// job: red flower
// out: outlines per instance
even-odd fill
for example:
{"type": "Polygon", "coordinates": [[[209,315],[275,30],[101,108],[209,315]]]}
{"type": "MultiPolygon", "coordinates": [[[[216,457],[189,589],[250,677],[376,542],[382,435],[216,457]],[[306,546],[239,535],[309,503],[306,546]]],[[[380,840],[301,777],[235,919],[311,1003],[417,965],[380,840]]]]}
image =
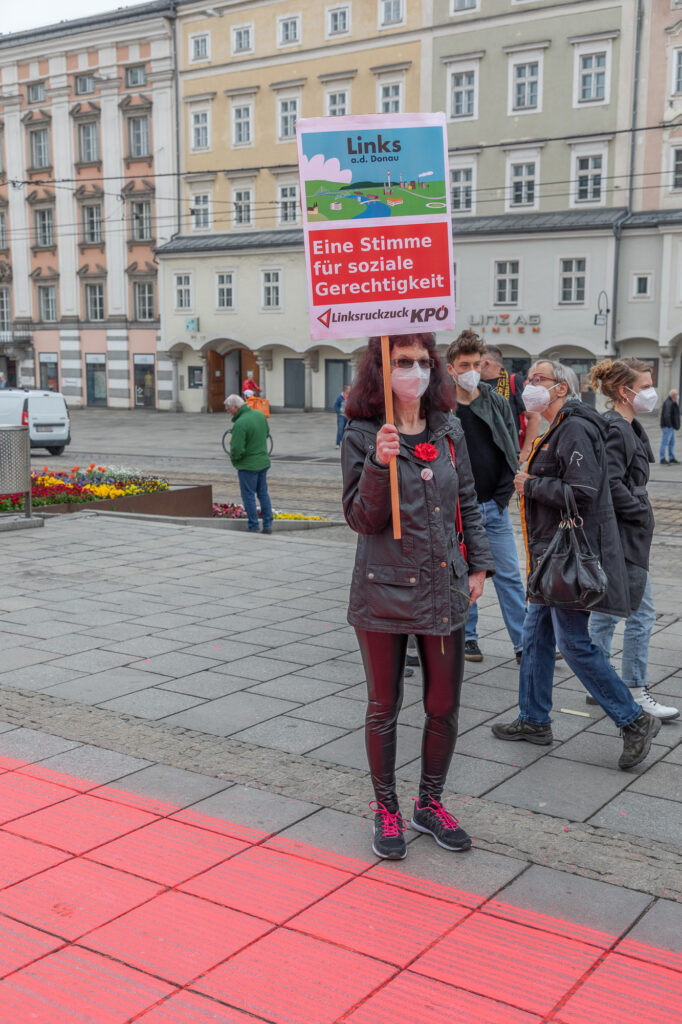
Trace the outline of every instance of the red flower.
{"type": "Polygon", "coordinates": [[[438,451],[436,447],[429,443],[421,443],[415,446],[414,453],[417,458],[427,462],[433,462],[438,456],[438,451]]]}

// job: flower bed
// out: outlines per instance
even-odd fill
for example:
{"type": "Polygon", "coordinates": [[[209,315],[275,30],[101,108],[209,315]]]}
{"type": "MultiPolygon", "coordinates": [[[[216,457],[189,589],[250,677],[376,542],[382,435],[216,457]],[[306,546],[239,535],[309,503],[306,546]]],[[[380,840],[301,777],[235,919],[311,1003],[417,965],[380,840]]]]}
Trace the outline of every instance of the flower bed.
{"type": "MultiPolygon", "coordinates": [[[[213,518],[238,519],[247,519],[246,512],[243,506],[233,503],[221,503],[213,502],[213,518]]],[[[307,515],[296,513],[286,513],[273,510],[273,518],[277,520],[320,521],[328,521],[326,517],[321,516],[307,515]]],[[[260,508],[257,514],[261,517],[260,508]]]]}
{"type": "MultiPolygon", "coordinates": [[[[31,494],[33,507],[38,507],[103,501],[121,497],[150,494],[169,490],[169,483],[163,479],[141,475],[135,471],[95,465],[91,463],[85,470],[75,465],[70,472],[52,472],[46,467],[40,472],[31,472],[31,494]]],[[[24,494],[0,495],[0,512],[15,512],[24,508],[24,494]]]]}

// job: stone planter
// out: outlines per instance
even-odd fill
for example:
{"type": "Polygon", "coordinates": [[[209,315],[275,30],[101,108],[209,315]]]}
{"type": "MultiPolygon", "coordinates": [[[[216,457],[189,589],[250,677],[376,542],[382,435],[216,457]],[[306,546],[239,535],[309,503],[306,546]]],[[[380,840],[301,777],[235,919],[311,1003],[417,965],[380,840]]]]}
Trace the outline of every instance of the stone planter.
{"type": "Polygon", "coordinates": [[[175,517],[212,518],[212,488],[209,484],[199,486],[176,487],[169,490],[80,503],[63,503],[41,506],[33,510],[35,515],[47,515],[71,513],[86,511],[109,512],[122,512],[175,517]]]}

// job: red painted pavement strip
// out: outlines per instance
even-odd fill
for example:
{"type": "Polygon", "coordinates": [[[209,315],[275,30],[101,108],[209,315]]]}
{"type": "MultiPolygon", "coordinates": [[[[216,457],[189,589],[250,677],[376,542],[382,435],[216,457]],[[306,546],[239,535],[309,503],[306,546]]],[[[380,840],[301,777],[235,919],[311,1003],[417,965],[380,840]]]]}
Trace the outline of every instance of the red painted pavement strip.
{"type": "Polygon", "coordinates": [[[71,853],[81,854],[156,820],[153,816],[135,809],[107,803],[90,796],[78,794],[70,800],[48,807],[14,821],[5,826],[7,831],[29,838],[43,841],[71,853]]]}
{"type": "Polygon", "coordinates": [[[409,1024],[496,1024],[539,1024],[541,1018],[535,1015],[463,990],[404,971],[367,1000],[356,1010],[343,1019],[348,1024],[395,1024],[400,1021],[409,1024]]]}
{"type": "Polygon", "coordinates": [[[170,891],[97,929],[81,940],[82,945],[173,983],[185,985],[273,929],[270,923],[182,893],[170,891]]]}
{"type": "Polygon", "coordinates": [[[180,887],[184,891],[254,915],[280,925],[293,915],[321,899],[339,886],[350,880],[352,876],[335,869],[259,847],[252,847],[245,852],[208,871],[180,887]]]}
{"type": "Polygon", "coordinates": [[[248,848],[247,844],[223,835],[205,831],[174,820],[162,819],[89,852],[86,858],[168,886],[175,886],[248,848]]]}
{"type": "Polygon", "coordinates": [[[25,815],[0,829],[0,963],[9,974],[0,984],[0,1021],[15,1024],[179,1024],[244,1024],[253,1019],[280,1024],[433,1024],[447,1019],[448,1024],[536,1024],[538,1012],[558,1024],[675,1024],[682,995],[682,955],[624,938],[615,953],[604,950],[613,936],[409,875],[405,865],[366,863],[187,810],[160,819],[138,810],[141,798],[118,791],[80,797],[88,783],[27,772],[25,763],[5,760],[0,788],[6,806],[25,815]],[[54,865],[55,843],[80,850],[84,841],[130,827],[136,829],[82,856],[54,865]],[[101,947],[106,956],[73,946],[50,953],[63,939],[101,947]],[[188,875],[197,876],[180,887],[196,896],[163,888],[188,875]],[[22,824],[44,844],[9,834],[22,824]],[[382,955],[404,965],[414,958],[405,972],[381,961],[382,955]],[[190,982],[190,991],[179,992],[172,981],[190,982]],[[272,928],[293,915],[286,928],[272,928]]]}
{"type": "Polygon", "coordinates": [[[428,946],[451,929],[471,912],[466,908],[395,888],[366,878],[356,878],[347,885],[298,915],[288,923],[288,927],[400,967],[405,967],[428,946]]]}
{"type": "Polygon", "coordinates": [[[71,947],[53,954],[14,974],[0,984],[0,1020],[9,1024],[116,1024],[122,1024],[173,991],[173,987],[147,975],[83,949],[71,947]]]}
{"type": "Polygon", "coordinates": [[[284,929],[272,933],[210,972],[190,987],[237,1007],[261,1016],[275,1024],[333,1024],[342,1014],[385,982],[396,972],[388,965],[284,929]]]}
{"type": "Polygon", "coordinates": [[[601,955],[599,948],[558,936],[550,938],[547,932],[539,932],[525,926],[486,916],[478,912],[463,923],[414,962],[412,971],[510,1004],[521,1009],[540,1014],[547,1014],[597,961],[601,955]]]}
{"type": "Polygon", "coordinates": [[[640,1024],[644,1021],[659,1024],[679,1024],[682,1014],[682,975],[669,969],[613,954],[589,977],[581,988],[567,1000],[566,1004],[554,1015],[553,1020],[562,1024],[640,1024]]]}

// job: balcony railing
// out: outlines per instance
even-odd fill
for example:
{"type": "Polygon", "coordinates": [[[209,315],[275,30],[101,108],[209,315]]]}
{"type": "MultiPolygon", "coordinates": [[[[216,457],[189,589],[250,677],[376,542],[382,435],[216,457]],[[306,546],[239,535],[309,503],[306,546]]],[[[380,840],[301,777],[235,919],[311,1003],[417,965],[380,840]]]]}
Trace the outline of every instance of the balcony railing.
{"type": "Polygon", "coordinates": [[[25,323],[5,320],[0,320],[0,345],[22,345],[29,344],[32,339],[32,330],[30,326],[25,323]]]}

